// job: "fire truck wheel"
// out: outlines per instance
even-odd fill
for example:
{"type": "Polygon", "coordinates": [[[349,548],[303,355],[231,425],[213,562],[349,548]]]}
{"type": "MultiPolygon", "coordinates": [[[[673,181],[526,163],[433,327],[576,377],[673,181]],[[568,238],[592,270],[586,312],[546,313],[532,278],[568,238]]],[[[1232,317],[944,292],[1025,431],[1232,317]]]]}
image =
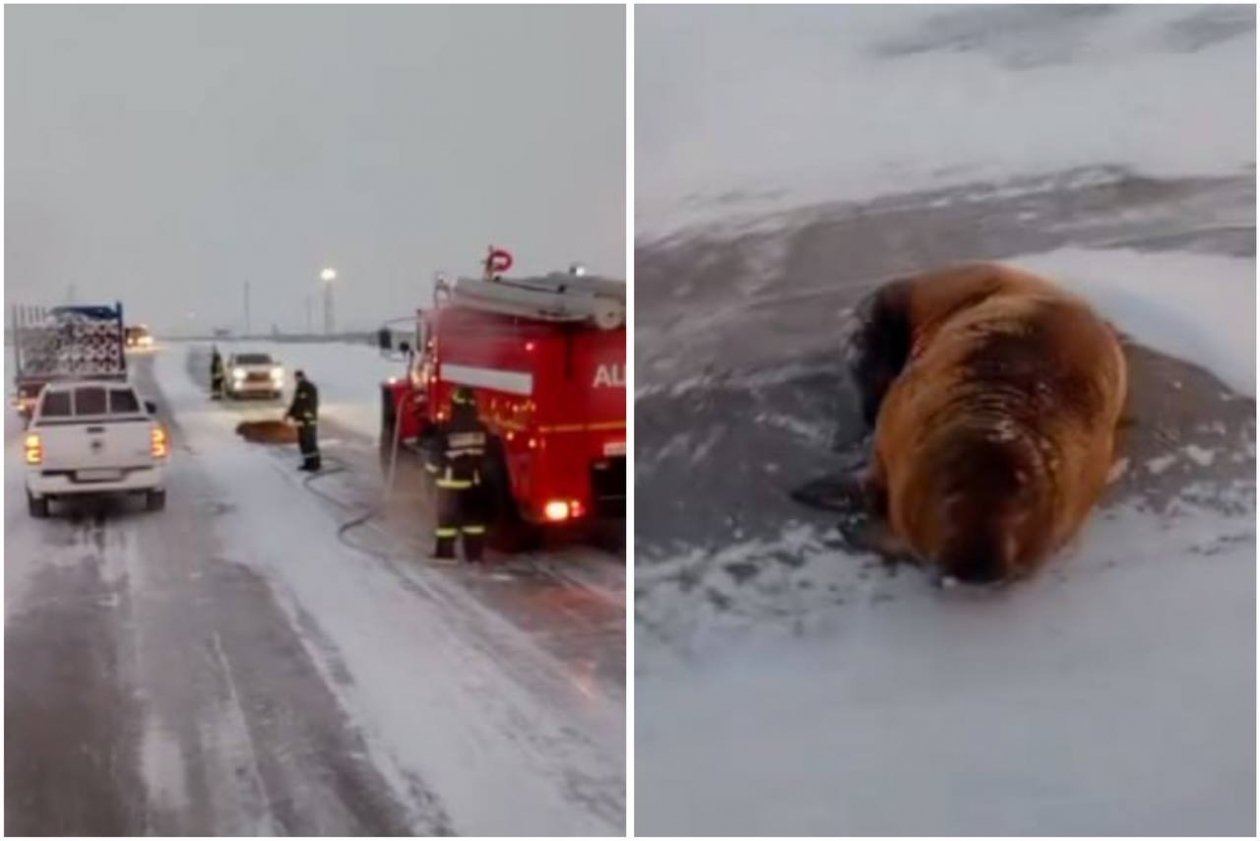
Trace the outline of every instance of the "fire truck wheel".
{"type": "Polygon", "coordinates": [[[517,503],[512,495],[501,443],[496,440],[491,443],[488,462],[488,474],[484,477],[485,485],[488,528],[487,541],[492,548],[505,553],[517,553],[541,548],[543,541],[543,533],[540,527],[523,519],[517,503]]]}
{"type": "Polygon", "coordinates": [[[543,543],[543,533],[541,527],[525,521],[518,516],[511,516],[498,519],[491,526],[488,533],[488,543],[494,550],[507,554],[514,554],[542,549],[543,543]]]}

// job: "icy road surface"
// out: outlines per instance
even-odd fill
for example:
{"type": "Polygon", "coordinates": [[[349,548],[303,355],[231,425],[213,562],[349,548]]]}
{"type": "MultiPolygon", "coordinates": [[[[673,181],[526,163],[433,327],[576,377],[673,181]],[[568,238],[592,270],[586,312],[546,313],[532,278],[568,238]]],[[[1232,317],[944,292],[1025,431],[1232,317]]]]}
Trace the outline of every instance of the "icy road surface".
{"type": "Polygon", "coordinates": [[[642,834],[913,835],[1253,835],[1255,831],[1255,337],[1254,10],[1239,7],[926,9],[682,10],[653,8],[639,16],[636,96],[649,104],[636,119],[640,235],[636,245],[636,830],[642,834]],[[975,258],[1001,260],[1046,273],[1088,297],[1130,337],[1131,396],[1119,475],[1082,537],[1032,581],[993,592],[934,589],[919,570],[886,568],[836,546],[835,516],[796,505],[788,492],[813,479],[838,475],[862,453],[856,403],[839,358],[848,309],[886,278],[975,258]],[[652,28],[688,48],[644,53],[652,28]]]}
{"type": "Polygon", "coordinates": [[[611,582],[624,573],[623,561],[579,546],[552,556],[513,560],[488,573],[429,566],[427,501],[406,489],[383,506],[376,442],[350,428],[325,427],[327,474],[305,485],[293,450],[244,444],[233,433],[242,416],[278,413],[276,406],[214,404],[200,383],[205,349],[173,345],[135,362],[136,382],[159,401],[174,440],[166,511],[151,515],[130,501],[62,507],[48,522],[28,519],[22,485],[20,430],[11,417],[6,424],[6,765],[6,830],[12,834],[346,834],[613,835],[624,832],[624,597],[611,582]],[[375,511],[376,516],[339,535],[340,527],[375,511]]]}

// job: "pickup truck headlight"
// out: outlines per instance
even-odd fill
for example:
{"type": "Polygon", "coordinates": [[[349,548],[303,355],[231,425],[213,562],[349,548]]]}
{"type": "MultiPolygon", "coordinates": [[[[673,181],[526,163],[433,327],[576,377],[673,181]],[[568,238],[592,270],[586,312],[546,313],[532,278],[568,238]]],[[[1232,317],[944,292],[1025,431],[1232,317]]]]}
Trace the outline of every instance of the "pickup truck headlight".
{"type": "Polygon", "coordinates": [[[239,381],[244,380],[246,376],[246,372],[242,369],[234,368],[231,373],[233,379],[239,381]]]}
{"type": "Polygon", "coordinates": [[[271,377],[274,382],[279,383],[283,381],[284,375],[284,369],[278,366],[271,369],[271,377]]]}

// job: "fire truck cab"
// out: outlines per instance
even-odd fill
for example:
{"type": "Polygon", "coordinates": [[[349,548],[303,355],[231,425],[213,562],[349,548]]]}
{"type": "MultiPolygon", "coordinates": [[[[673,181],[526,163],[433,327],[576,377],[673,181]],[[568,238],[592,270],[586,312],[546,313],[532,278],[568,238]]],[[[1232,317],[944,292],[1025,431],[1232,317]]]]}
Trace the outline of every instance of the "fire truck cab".
{"type": "Polygon", "coordinates": [[[626,491],[625,282],[574,272],[508,279],[493,273],[490,260],[484,277],[437,282],[434,306],[417,311],[412,341],[394,344],[389,328],[381,328],[381,347],[401,350],[407,362],[406,375],[382,384],[382,447],[396,454],[400,449],[423,451],[437,426],[450,416],[451,392],[460,385],[474,390],[480,416],[492,435],[484,487],[493,505],[492,540],[524,523],[542,527],[579,524],[599,516],[624,516],[626,491]]]}

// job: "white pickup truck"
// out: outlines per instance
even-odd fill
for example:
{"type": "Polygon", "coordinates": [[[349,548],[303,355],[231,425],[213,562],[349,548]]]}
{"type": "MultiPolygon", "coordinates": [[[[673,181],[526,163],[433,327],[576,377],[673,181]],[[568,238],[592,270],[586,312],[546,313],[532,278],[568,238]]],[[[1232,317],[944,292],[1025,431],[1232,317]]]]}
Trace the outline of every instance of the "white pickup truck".
{"type": "Polygon", "coordinates": [[[169,456],[169,439],[165,428],[154,418],[154,404],[143,402],[133,387],[125,382],[72,381],[47,384],[42,390],[24,438],[27,495],[30,515],[37,518],[48,517],[50,500],[82,495],[145,494],[147,510],[160,511],[165,505],[164,467],[169,456]]]}

